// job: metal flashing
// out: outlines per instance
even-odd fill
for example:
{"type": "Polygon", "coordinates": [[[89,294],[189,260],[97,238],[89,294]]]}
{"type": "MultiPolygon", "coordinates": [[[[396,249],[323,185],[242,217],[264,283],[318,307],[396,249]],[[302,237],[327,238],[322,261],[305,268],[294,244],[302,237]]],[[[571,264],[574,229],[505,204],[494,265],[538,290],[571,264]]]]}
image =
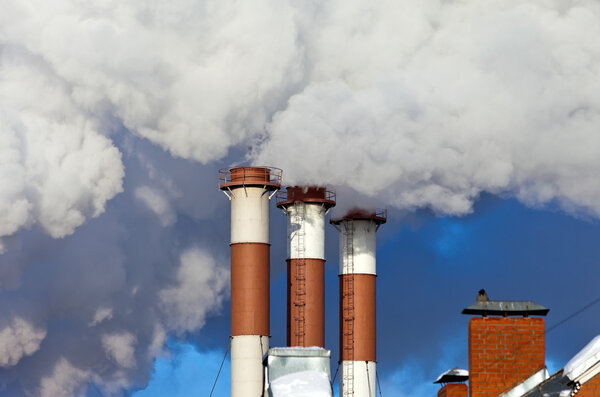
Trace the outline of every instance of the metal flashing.
{"type": "Polygon", "coordinates": [[[569,380],[566,376],[563,375],[563,370],[560,370],[544,381],[540,383],[524,394],[522,394],[522,397],[562,397],[571,395],[572,391],[574,390],[575,384],[569,380]]]}
{"type": "Polygon", "coordinates": [[[549,309],[532,301],[480,301],[474,303],[463,310],[461,314],[470,315],[489,315],[512,316],[517,316],[521,315],[526,316],[530,315],[545,316],[549,313],[549,309]]]}
{"type": "Polygon", "coordinates": [[[543,368],[538,371],[511,389],[499,395],[499,397],[520,397],[527,393],[533,389],[541,383],[548,379],[549,376],[546,368],[543,368]]]}

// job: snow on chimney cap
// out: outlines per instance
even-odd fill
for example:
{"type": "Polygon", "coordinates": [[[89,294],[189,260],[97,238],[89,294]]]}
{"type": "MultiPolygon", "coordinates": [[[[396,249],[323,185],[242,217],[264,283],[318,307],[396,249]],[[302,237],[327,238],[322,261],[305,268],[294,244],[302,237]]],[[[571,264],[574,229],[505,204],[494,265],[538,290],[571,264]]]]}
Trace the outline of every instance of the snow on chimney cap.
{"type": "Polygon", "coordinates": [[[455,367],[446,371],[439,376],[434,383],[439,384],[464,382],[468,380],[469,376],[469,371],[455,367]]]}

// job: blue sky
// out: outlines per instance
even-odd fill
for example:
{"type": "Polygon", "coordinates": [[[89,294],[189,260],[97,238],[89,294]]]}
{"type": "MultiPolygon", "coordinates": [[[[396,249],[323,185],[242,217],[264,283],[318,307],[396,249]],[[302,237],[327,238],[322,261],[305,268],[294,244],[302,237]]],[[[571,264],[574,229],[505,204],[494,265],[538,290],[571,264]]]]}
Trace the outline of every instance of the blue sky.
{"type": "MultiPolygon", "coordinates": [[[[469,317],[460,314],[461,310],[472,303],[479,288],[485,288],[493,300],[533,300],[552,309],[546,319],[546,326],[550,327],[598,296],[593,273],[600,256],[600,226],[596,220],[575,218],[558,211],[527,208],[518,202],[487,195],[479,201],[473,214],[463,217],[436,217],[424,211],[415,214],[389,213],[389,222],[380,229],[378,236],[378,369],[384,395],[434,396],[438,386],[431,384],[440,373],[455,366],[467,368],[467,322],[469,317]]],[[[175,345],[174,358],[157,360],[148,390],[133,396],[158,396],[165,387],[175,390],[207,390],[208,378],[214,379],[227,342],[227,314],[225,310],[221,316],[212,318],[208,326],[197,337],[198,351],[187,344],[175,345]],[[202,343],[208,333],[212,342],[202,343]]],[[[559,369],[600,330],[600,305],[596,305],[548,333],[546,344],[548,366],[551,371],[559,369]]],[[[337,362],[337,234],[331,227],[326,236],[328,260],[326,277],[327,347],[332,350],[332,372],[337,362]]],[[[285,329],[285,288],[280,249],[274,248],[272,263],[272,346],[284,345],[285,329]]],[[[219,395],[228,395],[228,373],[224,371],[219,380],[219,395]]],[[[272,220],[274,224],[285,222],[283,215],[274,212],[272,220]]]]}

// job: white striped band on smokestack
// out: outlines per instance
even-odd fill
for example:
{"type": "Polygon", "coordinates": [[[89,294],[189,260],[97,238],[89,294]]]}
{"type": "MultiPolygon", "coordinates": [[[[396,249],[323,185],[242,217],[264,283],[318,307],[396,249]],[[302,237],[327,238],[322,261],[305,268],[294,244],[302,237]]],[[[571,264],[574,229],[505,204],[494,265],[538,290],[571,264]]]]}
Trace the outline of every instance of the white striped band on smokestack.
{"type": "Polygon", "coordinates": [[[341,365],[340,388],[340,396],[371,397],[376,396],[376,255],[376,232],[379,226],[387,221],[385,212],[375,212],[360,210],[353,210],[343,217],[332,221],[340,233],[340,265],[339,270],[340,292],[340,361],[341,365]]]}
{"type": "Polygon", "coordinates": [[[278,193],[277,204],[287,215],[287,235],[288,239],[287,274],[287,345],[304,347],[313,346],[324,347],[324,265],[325,261],[324,250],[325,217],[330,208],[335,207],[335,194],[321,187],[300,187],[294,186],[278,193]]]}
{"type": "Polygon", "coordinates": [[[231,381],[231,397],[259,396],[263,394],[264,386],[262,358],[269,348],[269,286],[270,267],[269,262],[269,201],[275,191],[279,190],[281,183],[281,170],[270,167],[240,167],[219,170],[219,187],[231,200],[231,381]]]}

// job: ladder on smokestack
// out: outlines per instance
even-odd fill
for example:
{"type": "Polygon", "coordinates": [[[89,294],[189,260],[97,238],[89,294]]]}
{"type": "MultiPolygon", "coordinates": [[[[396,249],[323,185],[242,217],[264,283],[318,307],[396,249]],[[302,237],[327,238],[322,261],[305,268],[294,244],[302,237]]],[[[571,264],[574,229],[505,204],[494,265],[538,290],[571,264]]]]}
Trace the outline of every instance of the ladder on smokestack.
{"type": "Polygon", "coordinates": [[[294,304],[296,308],[296,316],[294,320],[296,323],[296,346],[304,346],[305,328],[306,285],[306,264],[305,241],[305,231],[306,203],[296,203],[296,223],[298,228],[296,233],[297,241],[297,256],[298,260],[296,268],[296,289],[295,293],[296,297],[294,304]]]}
{"type": "Polygon", "coordinates": [[[354,255],[353,242],[354,222],[351,220],[347,220],[345,225],[344,232],[346,245],[345,248],[345,260],[343,266],[344,274],[349,275],[343,278],[344,282],[344,292],[346,299],[346,305],[343,309],[343,330],[346,342],[342,348],[348,352],[346,356],[347,359],[343,361],[343,396],[354,396],[354,318],[355,314],[354,307],[354,255]]]}

